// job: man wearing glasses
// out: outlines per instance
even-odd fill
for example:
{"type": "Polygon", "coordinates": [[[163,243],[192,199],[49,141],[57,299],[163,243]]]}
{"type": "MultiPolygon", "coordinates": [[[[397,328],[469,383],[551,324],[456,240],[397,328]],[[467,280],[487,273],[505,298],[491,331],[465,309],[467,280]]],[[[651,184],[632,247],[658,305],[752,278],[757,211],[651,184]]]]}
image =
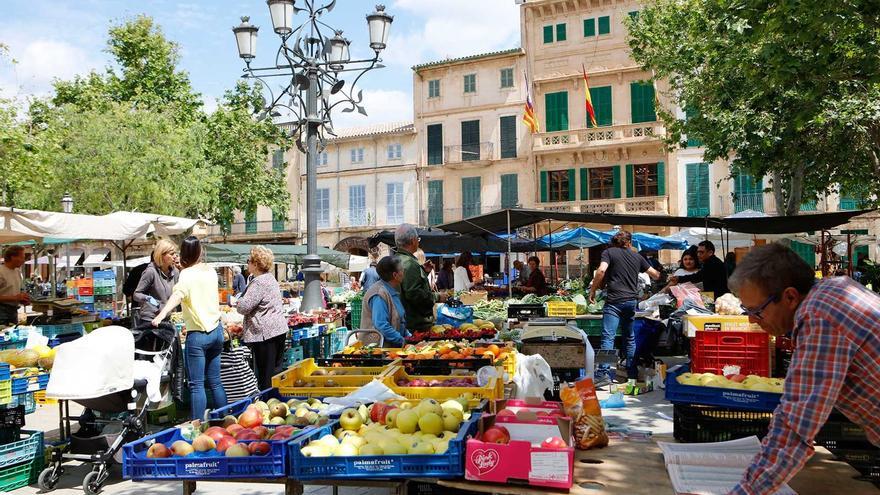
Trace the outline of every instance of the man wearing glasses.
{"type": "Polygon", "coordinates": [[[769,494],[793,477],[804,465],[813,453],[813,440],[835,408],[864,429],[870,442],[880,447],[880,297],[846,276],[815,281],[813,269],[789,248],[776,243],[755,248],[743,259],[730,279],[730,286],[739,296],[748,319],[776,337],[791,333],[795,348],[788,371],[780,404],[775,410],[768,435],[764,439],[761,453],[757,455],[732,494],[769,494]]]}

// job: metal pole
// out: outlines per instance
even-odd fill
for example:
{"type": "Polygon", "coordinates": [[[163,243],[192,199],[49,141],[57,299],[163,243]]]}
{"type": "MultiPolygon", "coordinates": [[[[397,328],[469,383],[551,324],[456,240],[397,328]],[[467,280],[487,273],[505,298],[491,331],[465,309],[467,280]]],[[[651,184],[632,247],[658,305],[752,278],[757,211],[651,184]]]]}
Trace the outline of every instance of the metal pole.
{"type": "Polygon", "coordinates": [[[851,277],[853,276],[852,243],[851,237],[851,233],[849,231],[847,234],[847,258],[848,264],[847,271],[847,275],[851,277]]]}
{"type": "Polygon", "coordinates": [[[306,108],[307,114],[306,118],[307,146],[306,160],[307,168],[307,253],[303,261],[304,283],[304,292],[300,312],[307,312],[317,309],[323,308],[320,276],[321,272],[320,259],[317,253],[317,232],[316,199],[317,178],[316,174],[317,162],[317,141],[318,127],[321,123],[317,113],[318,68],[314,64],[314,60],[310,60],[307,72],[309,83],[307,90],[306,108]]]}
{"type": "Polygon", "coordinates": [[[508,208],[506,212],[507,224],[507,270],[508,278],[509,298],[512,298],[512,289],[513,281],[512,277],[511,248],[511,236],[510,215],[510,211],[508,208]]]}
{"type": "Polygon", "coordinates": [[[66,245],[66,280],[70,280],[71,275],[70,260],[70,244],[69,241],[66,245]]]}

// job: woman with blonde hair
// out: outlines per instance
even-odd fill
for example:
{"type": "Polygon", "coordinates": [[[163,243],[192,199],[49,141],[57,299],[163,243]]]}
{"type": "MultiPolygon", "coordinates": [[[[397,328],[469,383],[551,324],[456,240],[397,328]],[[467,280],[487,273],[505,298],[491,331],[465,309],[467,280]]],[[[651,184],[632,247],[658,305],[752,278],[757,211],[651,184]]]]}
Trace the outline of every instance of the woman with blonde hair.
{"type": "Polygon", "coordinates": [[[270,388],[272,376],[280,371],[288,328],[287,321],[282,310],[281,290],[277,281],[271,272],[274,260],[273,252],[262,246],[255,246],[251,250],[248,262],[248,271],[252,276],[243,295],[239,298],[236,307],[238,312],[244,316],[244,333],[243,340],[252,351],[257,370],[257,381],[261,390],[270,388]]]}
{"type": "Polygon", "coordinates": [[[152,252],[151,261],[142,274],[138,284],[133,294],[133,300],[140,305],[139,317],[140,321],[148,323],[156,316],[171,296],[174,285],[180,273],[175,265],[175,258],[177,254],[177,248],[170,240],[160,239],[152,252]]]}

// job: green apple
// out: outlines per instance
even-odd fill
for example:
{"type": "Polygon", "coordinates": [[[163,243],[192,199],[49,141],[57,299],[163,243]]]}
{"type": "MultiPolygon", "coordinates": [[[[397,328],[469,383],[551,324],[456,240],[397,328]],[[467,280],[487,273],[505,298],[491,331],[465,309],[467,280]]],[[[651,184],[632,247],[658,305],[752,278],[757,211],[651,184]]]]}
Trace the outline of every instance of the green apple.
{"type": "Polygon", "coordinates": [[[418,428],[419,417],[418,413],[410,409],[401,411],[397,416],[395,420],[395,425],[402,434],[413,434],[418,428]]]}
{"type": "Polygon", "coordinates": [[[332,451],[325,445],[319,442],[312,442],[305,447],[301,448],[301,453],[306,457],[328,457],[332,456],[332,451]]]}
{"type": "Polygon", "coordinates": [[[331,434],[327,434],[320,438],[317,442],[327,447],[331,452],[335,450],[339,445],[339,441],[336,437],[331,434]]]}
{"type": "Polygon", "coordinates": [[[310,424],[314,424],[318,421],[319,417],[317,413],[313,411],[309,411],[304,417],[309,423],[310,424]]]}
{"type": "Polygon", "coordinates": [[[416,408],[416,409],[420,416],[423,416],[429,413],[434,413],[441,417],[443,411],[441,406],[436,400],[432,399],[423,399],[416,408]]]}
{"type": "Polygon", "coordinates": [[[446,411],[442,416],[442,422],[444,431],[454,432],[458,432],[462,419],[453,412],[451,411],[446,411]]]}
{"type": "Polygon", "coordinates": [[[444,429],[444,423],[440,415],[433,412],[428,412],[419,418],[418,424],[420,431],[427,434],[438,435],[442,433],[444,429]]]}
{"type": "Polygon", "coordinates": [[[357,409],[351,408],[347,408],[342,413],[339,420],[342,428],[351,431],[357,431],[364,423],[364,421],[357,409]]]}
{"type": "Polygon", "coordinates": [[[270,419],[269,423],[275,425],[281,425],[285,424],[285,418],[276,416],[271,418],[270,419]]]}
{"type": "Polygon", "coordinates": [[[359,455],[363,456],[372,455],[383,455],[384,451],[377,445],[372,443],[368,443],[359,449],[359,455]]]}
{"type": "Polygon", "coordinates": [[[448,450],[449,442],[445,440],[441,440],[436,446],[435,444],[435,453],[438,454],[443,454],[448,450]]]}
{"type": "Polygon", "coordinates": [[[355,446],[359,448],[367,443],[365,439],[352,433],[348,433],[350,434],[345,435],[342,440],[341,444],[350,444],[355,446]]]}
{"type": "Polygon", "coordinates": [[[365,405],[361,404],[357,409],[357,411],[361,417],[362,423],[368,423],[369,417],[369,411],[365,405]]]}
{"type": "Polygon", "coordinates": [[[401,411],[402,410],[397,408],[391,410],[386,414],[385,421],[385,425],[390,427],[394,427],[395,425],[396,418],[401,411]]]}
{"type": "Polygon", "coordinates": [[[305,417],[310,411],[307,406],[301,405],[299,406],[298,406],[294,413],[296,417],[305,417]]]}
{"type": "Polygon", "coordinates": [[[341,457],[345,457],[354,456],[358,455],[359,451],[359,447],[352,444],[346,443],[342,443],[336,450],[334,453],[334,456],[341,457]]]}

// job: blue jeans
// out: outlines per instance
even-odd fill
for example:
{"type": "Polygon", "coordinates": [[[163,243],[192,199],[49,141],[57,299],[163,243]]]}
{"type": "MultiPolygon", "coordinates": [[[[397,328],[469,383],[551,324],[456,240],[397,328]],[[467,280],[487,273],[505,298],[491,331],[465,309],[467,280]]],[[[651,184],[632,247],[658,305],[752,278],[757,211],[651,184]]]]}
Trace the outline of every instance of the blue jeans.
{"type": "Polygon", "coordinates": [[[220,355],[223,348],[224,341],[222,324],[213,330],[209,333],[194,331],[187,333],[185,346],[186,362],[191,398],[192,416],[197,419],[202,419],[207,406],[207,400],[205,390],[206,383],[212,394],[215,408],[227,405],[226,395],[220,379],[221,363],[220,355]]]}
{"type": "Polygon", "coordinates": [[[636,345],[633,330],[633,319],[637,304],[637,300],[632,300],[616,303],[605,303],[603,311],[603,332],[601,344],[601,349],[614,349],[615,338],[618,327],[621,329],[621,334],[624,339],[626,347],[626,355],[627,377],[631,379],[638,379],[638,370],[634,360],[635,350],[636,345]]]}

